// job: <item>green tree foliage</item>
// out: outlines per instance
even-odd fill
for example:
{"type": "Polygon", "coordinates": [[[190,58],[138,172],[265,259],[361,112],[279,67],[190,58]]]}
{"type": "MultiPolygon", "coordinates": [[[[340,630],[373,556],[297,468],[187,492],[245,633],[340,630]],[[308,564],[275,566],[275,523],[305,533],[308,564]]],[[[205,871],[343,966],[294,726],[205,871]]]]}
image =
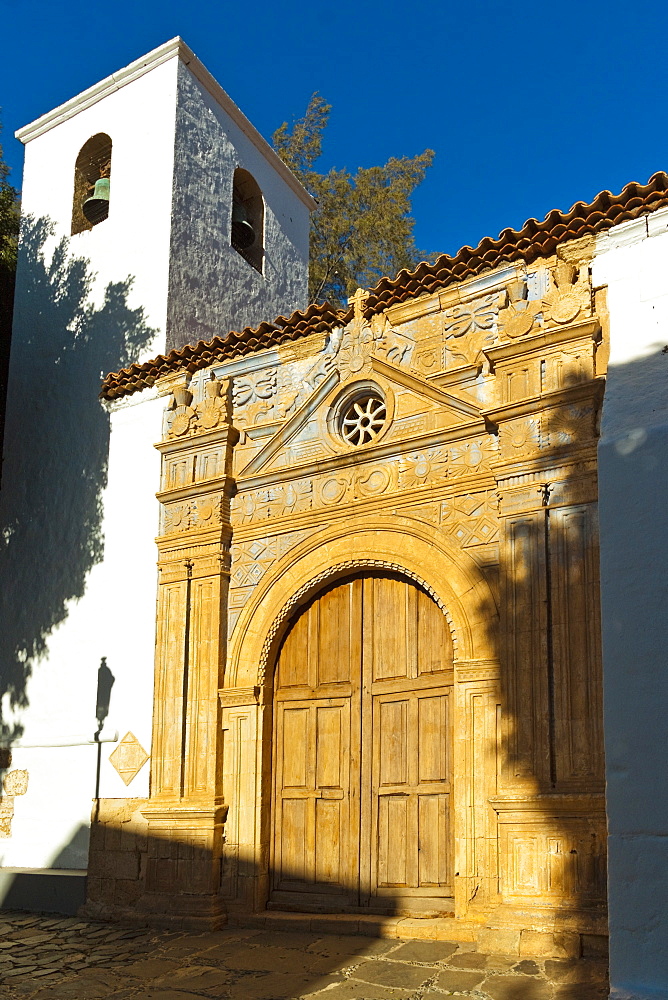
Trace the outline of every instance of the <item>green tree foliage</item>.
{"type": "Polygon", "coordinates": [[[8,182],[9,168],[4,161],[2,148],[0,144],[0,450],[2,446],[4,423],[4,417],[11,333],[16,267],[20,213],[19,194],[8,182]]]}
{"type": "Polygon", "coordinates": [[[16,266],[20,211],[18,192],[8,183],[9,168],[4,161],[2,148],[0,144],[0,330],[3,336],[9,336],[9,327],[11,317],[16,266]]]}
{"type": "Polygon", "coordinates": [[[357,287],[371,287],[384,275],[392,276],[402,268],[412,268],[424,258],[414,245],[410,198],[417,185],[422,181],[434,155],[429,149],[414,157],[391,158],[383,167],[359,168],[354,175],[344,169],[331,168],[327,173],[320,173],[314,167],[322,152],[322,136],[328,122],[331,106],[316,92],[310,99],[305,115],[290,127],[286,122],[274,133],[273,144],[276,151],[318,203],[318,209],[313,213],[310,241],[309,284],[309,301],[343,305],[357,287]]]}

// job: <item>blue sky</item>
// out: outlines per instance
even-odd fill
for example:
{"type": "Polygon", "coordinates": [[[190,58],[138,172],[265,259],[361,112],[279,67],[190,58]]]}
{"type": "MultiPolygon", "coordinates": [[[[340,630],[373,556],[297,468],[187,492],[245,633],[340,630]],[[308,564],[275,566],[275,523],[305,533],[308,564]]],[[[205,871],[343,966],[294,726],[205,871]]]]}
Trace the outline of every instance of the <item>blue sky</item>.
{"type": "Polygon", "coordinates": [[[618,192],[629,180],[645,181],[656,170],[668,168],[668,128],[666,123],[668,4],[643,8],[615,2],[516,4],[469,0],[465,3],[340,1],[336,3],[222,2],[176,3],[172,0],[46,3],[42,0],[0,0],[3,30],[7,38],[0,64],[0,100],[5,158],[12,168],[12,182],[20,188],[22,149],[12,132],[173,36],[180,34],[260,131],[268,138],[281,121],[301,115],[312,92],[318,90],[333,106],[321,168],[371,166],[393,155],[411,155],[431,146],[437,153],[434,165],[413,200],[417,245],[428,251],[453,252],[507,226],[519,228],[528,216],[542,217],[553,208],[567,209],[577,200],[589,201],[602,188],[618,192]]]}

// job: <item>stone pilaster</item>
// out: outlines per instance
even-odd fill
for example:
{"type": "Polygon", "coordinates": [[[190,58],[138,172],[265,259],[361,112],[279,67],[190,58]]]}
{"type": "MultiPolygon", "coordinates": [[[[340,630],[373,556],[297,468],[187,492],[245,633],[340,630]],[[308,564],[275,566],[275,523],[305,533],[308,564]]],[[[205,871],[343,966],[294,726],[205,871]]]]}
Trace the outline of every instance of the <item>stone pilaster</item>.
{"type": "Polygon", "coordinates": [[[140,906],[160,915],[163,922],[218,927],[226,920],[220,892],[223,827],[227,810],[222,798],[222,736],[218,695],[224,663],[229,580],[231,457],[237,434],[229,420],[228,383],[212,380],[205,385],[205,398],[196,406],[186,385],[174,388],[166,418],[164,439],[156,446],[162,455],[162,481],[158,498],[163,506],[159,539],[157,622],[151,793],[143,812],[148,821],[148,851],[145,894],[140,906]]]}

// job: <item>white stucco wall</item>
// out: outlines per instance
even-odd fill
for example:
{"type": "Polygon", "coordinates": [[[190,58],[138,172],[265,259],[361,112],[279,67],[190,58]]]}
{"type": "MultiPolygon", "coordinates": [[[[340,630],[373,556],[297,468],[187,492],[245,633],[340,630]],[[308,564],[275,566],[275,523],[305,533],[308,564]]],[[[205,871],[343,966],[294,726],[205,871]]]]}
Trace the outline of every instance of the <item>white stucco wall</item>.
{"type": "Polygon", "coordinates": [[[611,354],[603,411],[599,459],[603,644],[609,862],[610,951],[612,994],[618,1000],[645,1000],[668,996],[668,770],[665,759],[668,710],[668,613],[668,521],[665,510],[668,482],[668,211],[664,211],[617,227],[599,238],[593,268],[594,284],[608,286],[611,354]]]}
{"type": "Polygon", "coordinates": [[[179,70],[171,250],[168,344],[170,348],[192,343],[286,315],[307,305],[308,279],[309,208],[277,171],[276,166],[237,124],[183,62],[179,70]],[[265,209],[265,274],[261,274],[230,246],[233,173],[236,168],[241,166],[252,174],[262,191],[265,209]]]}
{"type": "Polygon", "coordinates": [[[26,142],[22,200],[22,213],[50,220],[55,230],[54,242],[63,235],[68,238],[70,252],[89,261],[96,277],[90,300],[100,303],[107,284],[133,278],[128,305],[143,307],[149,325],[157,329],[155,339],[143,345],[137,357],[149,358],[163,350],[166,323],[177,76],[179,61],[176,56],[128,84],[26,142]],[[102,131],[112,138],[112,159],[109,218],[94,228],[70,237],[75,160],[85,141],[102,131]]]}
{"type": "MultiPolygon", "coordinates": [[[[96,791],[97,749],[95,745],[63,747],[60,742],[92,740],[97,728],[96,713],[97,672],[103,656],[115,679],[102,735],[123,737],[130,730],[150,753],[151,735],[156,577],[154,536],[157,532],[158,508],[155,491],[159,475],[159,456],[150,443],[159,439],[164,400],[136,397],[111,415],[111,426],[108,483],[101,496],[104,558],[87,572],[83,597],[67,601],[66,615],[48,637],[45,656],[34,664],[26,685],[26,707],[13,712],[3,711],[4,722],[17,721],[24,731],[12,752],[12,769],[28,769],[29,792],[15,799],[11,838],[0,840],[0,865],[15,867],[86,868],[91,805],[96,791]]],[[[101,743],[100,797],[142,797],[148,795],[148,763],[127,788],[108,760],[117,743],[101,743]]],[[[57,484],[52,497],[54,515],[58,504],[57,484]]]]}
{"type": "MultiPolygon", "coordinates": [[[[177,55],[117,89],[107,84],[103,98],[73,110],[27,141],[22,211],[38,223],[24,225],[18,272],[0,507],[5,545],[0,544],[2,591],[0,598],[2,724],[6,736],[16,727],[11,768],[29,771],[28,793],[15,797],[11,836],[0,838],[0,866],[86,868],[88,829],[96,779],[97,746],[45,746],[94,738],[97,672],[103,656],[115,679],[105,731],[122,737],[130,730],[150,752],[152,707],[158,511],[159,457],[152,444],[160,438],[163,402],[147,391],[108,412],[98,399],[101,378],[106,372],[164,351],[167,311],[177,67],[177,55]],[[113,142],[109,218],[90,231],[70,236],[75,160],[82,145],[97,132],[108,132],[113,142]],[[47,239],[39,219],[53,229],[47,239]]],[[[145,796],[148,792],[148,766],[126,787],[107,759],[115,744],[101,746],[101,797],[145,796]]]]}

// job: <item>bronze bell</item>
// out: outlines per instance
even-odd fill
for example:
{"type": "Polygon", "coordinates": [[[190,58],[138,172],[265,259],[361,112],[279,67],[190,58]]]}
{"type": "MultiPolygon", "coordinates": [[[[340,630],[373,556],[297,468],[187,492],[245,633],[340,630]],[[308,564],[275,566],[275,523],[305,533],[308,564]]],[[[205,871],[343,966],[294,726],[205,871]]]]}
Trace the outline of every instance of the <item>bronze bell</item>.
{"type": "Polygon", "coordinates": [[[238,202],[234,202],[232,210],[232,222],[231,241],[236,250],[246,250],[250,248],[255,240],[255,233],[251,224],[248,220],[244,206],[238,202]]]}
{"type": "Polygon", "coordinates": [[[88,222],[94,225],[102,221],[108,217],[109,209],[110,183],[109,178],[104,177],[98,179],[95,183],[93,194],[83,202],[82,211],[88,222]]]}

